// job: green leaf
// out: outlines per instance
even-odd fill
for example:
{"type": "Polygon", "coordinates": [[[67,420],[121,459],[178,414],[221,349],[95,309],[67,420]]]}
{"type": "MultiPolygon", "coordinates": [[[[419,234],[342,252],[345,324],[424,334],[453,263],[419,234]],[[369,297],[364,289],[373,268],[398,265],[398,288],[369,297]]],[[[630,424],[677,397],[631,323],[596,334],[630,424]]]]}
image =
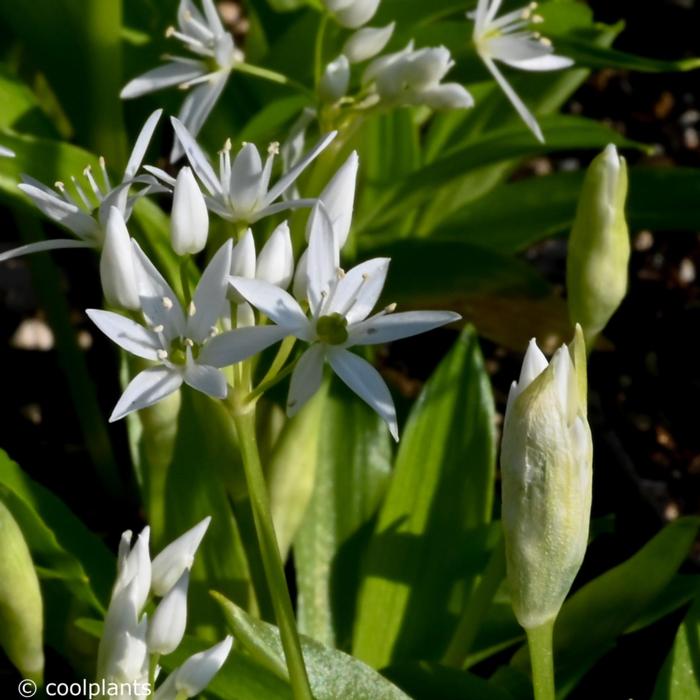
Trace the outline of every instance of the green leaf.
{"type": "Polygon", "coordinates": [[[494,409],[490,386],[474,331],[467,328],[425,386],[409,417],[397,456],[394,473],[369,546],[358,603],[353,653],[376,668],[407,659],[433,659],[440,656],[454,629],[455,619],[464,601],[466,579],[477,574],[485,562],[493,498],[495,458],[494,409]]]}
{"type": "Polygon", "coordinates": [[[351,392],[338,382],[333,382],[333,388],[325,403],[318,441],[315,485],[312,498],[294,544],[294,556],[299,594],[298,603],[298,616],[300,631],[329,646],[349,646],[359,578],[359,560],[366,537],[366,525],[374,515],[385,490],[391,467],[391,448],[388,433],[382,420],[351,392]]]}
{"type": "MultiPolygon", "coordinates": [[[[554,650],[558,686],[564,688],[573,686],[588,668],[614,644],[615,640],[640,616],[671,581],[688,554],[700,526],[700,519],[687,517],[678,519],[666,527],[631,558],[582,587],[565,603],[555,625],[554,650]]],[[[510,661],[518,669],[525,672],[529,666],[527,651],[523,646],[510,661]]]]}
{"type": "Polygon", "coordinates": [[[679,628],[672,649],[665,662],[658,677],[652,700],[700,700],[700,598],[697,598],[679,628]]]}
{"type": "MultiPolygon", "coordinates": [[[[316,700],[368,700],[408,700],[408,696],[387,680],[360,661],[342,652],[331,649],[309,638],[302,636],[301,640],[303,653],[313,694],[316,700]]],[[[237,640],[259,664],[269,669],[275,669],[286,677],[284,655],[277,628],[248,615],[240,608],[219,594],[213,593],[222,610],[228,625],[237,640]]]]}

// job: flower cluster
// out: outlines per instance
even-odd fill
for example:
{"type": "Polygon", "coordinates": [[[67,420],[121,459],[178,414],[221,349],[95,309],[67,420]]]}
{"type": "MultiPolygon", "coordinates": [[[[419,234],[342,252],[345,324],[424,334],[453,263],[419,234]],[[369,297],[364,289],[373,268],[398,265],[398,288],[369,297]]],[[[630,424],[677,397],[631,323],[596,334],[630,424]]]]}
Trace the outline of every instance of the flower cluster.
{"type": "MultiPolygon", "coordinates": [[[[208,527],[210,518],[206,518],[167,546],[151,561],[149,550],[149,527],[144,528],[132,546],[132,534],[129,530],[122,535],[118,554],[117,573],[98,651],[97,678],[123,687],[141,688],[148,687],[152,693],[160,672],[159,659],[175,651],[183,640],[187,621],[187,594],[190,572],[195,554],[208,527]],[[151,597],[160,598],[150,618],[144,611],[151,597]]],[[[174,700],[194,697],[201,693],[224,663],[231,649],[234,640],[229,636],[207,650],[194,654],[170,673],[153,695],[158,700],[174,700]]]]}

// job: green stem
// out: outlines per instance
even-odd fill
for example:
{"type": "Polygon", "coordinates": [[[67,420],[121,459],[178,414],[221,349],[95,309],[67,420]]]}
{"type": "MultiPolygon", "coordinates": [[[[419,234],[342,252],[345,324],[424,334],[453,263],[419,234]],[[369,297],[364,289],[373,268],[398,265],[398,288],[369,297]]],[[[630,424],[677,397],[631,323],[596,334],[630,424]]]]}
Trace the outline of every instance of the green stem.
{"type": "Polygon", "coordinates": [[[284,651],[294,700],[313,700],[296,626],[292,604],[287,585],[271,514],[268,495],[258,449],[255,428],[255,416],[254,405],[244,408],[228,405],[235,424],[238,436],[260,552],[273,604],[276,619],[284,651]]]}
{"type": "Polygon", "coordinates": [[[321,18],[315,41],[314,64],[314,83],[317,91],[322,77],[323,69],[323,58],[325,34],[328,22],[328,14],[324,13],[321,18]]]}
{"type": "Polygon", "coordinates": [[[296,340],[292,335],[283,340],[277,353],[269,369],[261,381],[259,386],[269,383],[277,377],[293,348],[296,340]]]}
{"type": "Polygon", "coordinates": [[[484,617],[490,606],[494,596],[505,575],[505,552],[503,540],[500,538],[478,583],[473,593],[470,597],[463,611],[452,639],[443,659],[443,664],[457,668],[463,667],[473,644],[484,617]]]}
{"type": "Polygon", "coordinates": [[[235,64],[235,70],[241,73],[249,75],[282,85],[293,88],[311,97],[312,93],[305,85],[283,74],[273,70],[243,62],[235,64]]]}
{"type": "Polygon", "coordinates": [[[532,669],[532,679],[534,695],[534,700],[556,700],[553,658],[553,638],[554,618],[538,627],[526,630],[532,669]]]}
{"type": "Polygon", "coordinates": [[[292,373],[296,366],[296,362],[293,362],[269,380],[263,381],[252,391],[245,397],[245,403],[250,403],[254,401],[273,386],[281,381],[290,374],[292,373]]]}
{"type": "Polygon", "coordinates": [[[181,259],[179,269],[180,278],[184,299],[184,305],[186,309],[189,305],[192,299],[191,295],[189,275],[188,272],[189,256],[183,256],[181,259]]]}

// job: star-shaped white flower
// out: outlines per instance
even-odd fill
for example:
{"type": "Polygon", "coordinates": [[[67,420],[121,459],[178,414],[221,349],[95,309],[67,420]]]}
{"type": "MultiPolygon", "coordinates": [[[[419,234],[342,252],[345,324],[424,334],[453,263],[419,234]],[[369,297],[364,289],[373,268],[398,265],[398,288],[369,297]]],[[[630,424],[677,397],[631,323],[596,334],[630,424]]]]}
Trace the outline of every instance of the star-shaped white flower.
{"type": "Polygon", "coordinates": [[[226,398],[227,382],[220,368],[234,364],[285,337],[285,330],[272,326],[251,327],[218,333],[218,322],[226,314],[226,298],[231,262],[232,243],[229,239],[216,253],[203,273],[188,309],[184,311],[172,289],[137,244],[133,242],[133,257],[137,270],[138,289],[145,325],[141,325],[126,317],[110,311],[88,309],[87,314],[100,330],[118,345],[135,356],[154,361],[155,365],[139,373],[128,385],[110,417],[110,421],[115,421],[134,411],[150,406],[179,389],[183,383],[214,398],[226,398]]]}
{"type": "Polygon", "coordinates": [[[0,262],[31,253],[64,248],[102,248],[108,216],[112,207],[117,207],[126,222],[130,215],[136,200],[150,193],[165,191],[163,187],[150,175],[136,176],[162,111],[159,109],[152,113],[143,126],[131,153],[121,182],[115,186],[111,184],[104,159],[100,158],[102,185],[98,183],[89,166],[83,171],[84,181],[82,185],[75,176],[71,177],[74,194],[69,191],[69,186],[62,182],[55,183],[55,190],[27,175],[22,176],[23,182],[18,186],[47,217],[65,228],[78,239],[53,239],[21,246],[0,254],[0,262]],[[144,188],[130,195],[130,187],[135,184],[143,184],[144,188]]]}
{"type": "Polygon", "coordinates": [[[359,264],[345,274],[340,270],[338,249],[331,222],[322,205],[317,205],[312,212],[313,221],[307,256],[307,297],[310,315],[306,314],[296,300],[281,288],[258,280],[231,277],[231,285],[243,296],[289,335],[310,343],[293,371],[287,405],[289,415],[294,415],[320,387],[325,361],[329,363],[336,374],[383,418],[394,438],[398,440],[398,428],[394,405],[388,388],[377,370],[368,362],[348,350],[354,346],[380,344],[418,334],[461,319],[457,313],[438,311],[423,311],[395,313],[393,305],[370,317],[383,289],[390,259],[378,258],[359,264]]]}
{"type": "MultiPolygon", "coordinates": [[[[209,210],[229,221],[251,224],[267,216],[287,210],[313,206],[316,199],[293,199],[277,202],[292,186],[301,174],[335,137],[337,132],[331,132],[321,139],[312,150],[281,177],[274,185],[270,186],[273,163],[278,151],[277,144],[272,144],[264,165],[257,147],[247,142],[231,162],[231,145],[229,140],[219,154],[219,175],[217,176],[207,157],[183,123],[175,118],[171,118],[177,137],[183,148],[192,168],[202,184],[209,210]]],[[[151,166],[144,166],[148,171],[170,187],[174,187],[175,179],[162,170],[151,166]]]]}
{"type": "MultiPolygon", "coordinates": [[[[167,31],[167,36],[179,39],[187,49],[199,57],[195,59],[177,56],[167,56],[167,63],[133,79],[122,89],[120,96],[125,100],[173,86],[185,90],[197,86],[186,98],[179,112],[179,119],[186,125],[192,134],[197,135],[220,96],[236,63],[243,60],[242,53],[235,48],[233,37],[225,30],[212,0],[202,0],[203,13],[189,0],[180,0],[177,16],[178,28],[170,27],[167,31]]],[[[171,162],[177,160],[182,154],[181,146],[176,139],[171,154],[171,162]]]]}
{"type": "Polygon", "coordinates": [[[541,22],[542,18],[535,14],[537,3],[532,3],[525,7],[508,13],[497,18],[496,14],[502,4],[502,0],[479,0],[475,12],[468,15],[474,22],[473,39],[477,52],[520,116],[540,141],[544,142],[543,134],[536,120],[496,65],[495,60],[518,69],[528,71],[549,71],[563,69],[573,65],[573,60],[566,57],[555,55],[551,41],[532,30],[532,25],[541,22]]]}

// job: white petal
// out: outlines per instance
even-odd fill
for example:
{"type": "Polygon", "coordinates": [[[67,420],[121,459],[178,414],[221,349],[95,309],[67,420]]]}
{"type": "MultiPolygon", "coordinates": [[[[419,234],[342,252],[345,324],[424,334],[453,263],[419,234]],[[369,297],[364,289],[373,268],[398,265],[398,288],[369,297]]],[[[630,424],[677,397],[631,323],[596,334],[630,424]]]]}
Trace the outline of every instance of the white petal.
{"type": "Polygon", "coordinates": [[[214,35],[224,34],[224,28],[216,8],[214,4],[213,0],[202,0],[202,5],[207,21],[209,27],[214,35]]]}
{"type": "Polygon", "coordinates": [[[307,299],[308,285],[308,249],[305,249],[297,262],[293,285],[293,296],[299,301],[303,301],[307,299]]]}
{"type": "MultiPolygon", "coordinates": [[[[227,83],[229,72],[219,71],[207,81],[198,86],[187,95],[179,112],[178,117],[193,137],[197,136],[209,115],[213,109],[227,83]]],[[[180,141],[176,138],[170,156],[170,163],[176,162],[185,152],[180,141]]]]}
{"type": "Polygon", "coordinates": [[[195,554],[210,524],[212,517],[208,516],[169,544],[152,560],[152,577],[151,584],[153,593],[157,596],[164,596],[176,583],[184,571],[192,566],[195,554]]]}
{"type": "Polygon", "coordinates": [[[386,422],[394,439],[398,442],[398,428],[394,404],[388,388],[378,371],[369,363],[360,357],[346,350],[338,348],[331,348],[327,355],[328,360],[335,373],[386,422]]]}
{"type": "Polygon", "coordinates": [[[145,170],[153,175],[159,180],[163,182],[171,188],[174,188],[176,182],[176,178],[172,177],[171,175],[160,168],[153,166],[149,165],[145,165],[143,170],[145,170]]]}
{"type": "Polygon", "coordinates": [[[114,312],[87,308],[86,313],[96,326],[115,343],[135,356],[150,360],[156,360],[161,344],[156,334],[130,319],[114,312]]]}
{"type": "Polygon", "coordinates": [[[208,212],[205,200],[190,168],[184,166],[178,174],[173,194],[173,200],[171,214],[171,240],[173,248],[178,255],[195,254],[203,250],[206,245],[209,227],[209,221],[208,212]]]}
{"type": "Polygon", "coordinates": [[[289,227],[286,220],[274,230],[260,252],[257,261],[255,278],[286,289],[289,285],[293,277],[294,267],[293,251],[289,227]]]}
{"type": "Polygon", "coordinates": [[[106,227],[105,238],[100,259],[100,275],[103,292],[108,304],[134,311],[140,309],[139,289],[136,270],[134,263],[130,236],[121,213],[116,207],[112,206],[109,211],[106,227]]]}
{"type": "Polygon", "coordinates": [[[157,109],[148,117],[137,138],[129,158],[124,175],[124,180],[132,178],[136,174],[140,167],[151,140],[153,133],[162,113],[163,109],[157,109]]]}
{"type": "Polygon", "coordinates": [[[312,210],[309,220],[308,273],[308,300],[313,316],[317,315],[322,307],[325,300],[329,298],[330,292],[337,280],[339,267],[339,254],[334,235],[331,221],[321,201],[312,210]]]}
{"type": "Polygon", "coordinates": [[[354,324],[365,319],[371,312],[376,304],[383,290],[390,262],[389,258],[376,258],[364,262],[354,267],[339,281],[330,301],[323,309],[322,313],[327,314],[336,312],[346,317],[349,324],[354,324]]]}
{"type": "Polygon", "coordinates": [[[188,317],[187,324],[187,335],[195,341],[200,342],[211,336],[212,330],[223,314],[227,291],[231,262],[232,242],[230,238],[221,247],[213,257],[205,269],[195,291],[193,298],[193,314],[188,317]]]}
{"type": "Polygon", "coordinates": [[[319,390],[323,377],[323,370],[325,362],[325,346],[320,343],[315,343],[306,350],[299,360],[292,374],[287,404],[287,412],[290,417],[296,414],[311,397],[319,390]]]}
{"type": "Polygon", "coordinates": [[[6,147],[0,145],[0,156],[12,158],[15,157],[15,153],[10,149],[6,147]]]}
{"type": "Polygon", "coordinates": [[[360,63],[376,56],[384,49],[391,38],[395,27],[395,22],[384,27],[380,28],[365,27],[352,34],[344,44],[343,51],[351,63],[360,63]]]}
{"type": "Polygon", "coordinates": [[[186,697],[193,697],[199,695],[209,683],[223,665],[230,652],[234,639],[228,635],[223,641],[205,651],[195,654],[185,661],[177,672],[175,683],[177,690],[186,692],[186,697]]]}
{"type": "Polygon", "coordinates": [[[231,261],[231,275],[238,277],[254,278],[256,271],[256,254],[255,243],[252,231],[249,227],[233,249],[231,261]]]}
{"type": "Polygon", "coordinates": [[[177,137],[191,166],[204,185],[210,195],[224,196],[220,184],[206,156],[184,125],[176,117],[171,117],[171,121],[177,137]]]}
{"type": "Polygon", "coordinates": [[[251,304],[263,313],[275,323],[287,330],[291,334],[295,334],[308,326],[308,319],[295,299],[287,292],[279,287],[260,280],[232,277],[229,281],[236,291],[251,304]]]}
{"type": "Polygon", "coordinates": [[[285,211],[294,210],[300,208],[308,208],[313,207],[316,203],[318,199],[287,199],[287,200],[274,204],[269,205],[256,211],[248,216],[248,223],[255,223],[260,220],[269,216],[285,211]]]}
{"type": "Polygon", "coordinates": [[[235,158],[231,166],[230,195],[231,199],[235,204],[235,208],[241,212],[251,212],[255,207],[256,203],[263,205],[258,201],[260,190],[260,183],[263,173],[263,164],[258,149],[251,143],[245,143],[235,158]]]}
{"type": "Polygon", "coordinates": [[[445,83],[434,87],[428,88],[420,92],[419,99],[420,103],[437,110],[444,109],[465,109],[473,107],[474,101],[470,93],[461,85],[457,83],[445,83]]]}
{"type": "Polygon", "coordinates": [[[151,406],[180,388],[182,381],[182,376],[178,371],[162,366],[156,366],[143,371],[137,375],[129,384],[119,400],[109,420],[113,422],[122,418],[131,412],[151,406]]]}
{"type": "Polygon", "coordinates": [[[331,103],[335,103],[347,94],[350,78],[350,65],[348,59],[345,55],[341,54],[335,59],[327,64],[320,81],[319,86],[319,94],[322,100],[331,103]]]}
{"type": "Polygon", "coordinates": [[[324,204],[331,220],[337,247],[340,251],[345,244],[351,227],[359,162],[357,151],[353,152],[329,182],[319,196],[320,201],[324,204]]]}
{"type": "Polygon", "coordinates": [[[183,379],[186,384],[194,389],[214,398],[221,399],[225,398],[227,394],[227,384],[226,379],[223,374],[219,369],[196,362],[192,359],[191,351],[188,347],[186,366],[183,379]]]}
{"type": "Polygon", "coordinates": [[[461,319],[460,315],[452,312],[432,311],[414,311],[408,312],[387,314],[368,319],[351,327],[347,346],[380,344],[420,334],[461,319]]]}
{"type": "Polygon", "coordinates": [[[336,11],[335,16],[338,22],[343,26],[349,28],[357,28],[367,23],[375,14],[381,0],[356,0],[345,8],[336,11]]]}
{"type": "Polygon", "coordinates": [[[206,73],[206,66],[202,62],[195,65],[188,63],[171,62],[148,71],[130,81],[122,90],[119,96],[123,99],[129,99],[133,98],[192,80],[206,73]]]}
{"type": "Polygon", "coordinates": [[[517,387],[518,393],[522,392],[538,376],[548,367],[548,362],[545,356],[537,345],[535,338],[531,338],[522,365],[517,387]]]}
{"type": "Polygon", "coordinates": [[[186,570],[158,605],[150,621],[147,632],[148,651],[152,654],[166,655],[172,652],[178,647],[184,636],[187,618],[187,591],[189,579],[189,571],[186,570]]]}
{"type": "Polygon", "coordinates": [[[132,244],[134,251],[134,260],[136,268],[141,306],[144,316],[152,326],[163,326],[166,337],[170,339],[185,335],[186,323],[184,313],[173,290],[144,253],[136,241],[132,240],[132,244]]]}
{"type": "Polygon", "coordinates": [[[522,70],[539,72],[546,71],[560,70],[570,67],[575,63],[571,58],[551,54],[544,56],[517,61],[510,60],[505,62],[514,67],[522,70]]]}
{"type": "Polygon", "coordinates": [[[288,335],[287,329],[274,325],[239,328],[217,335],[206,343],[200,353],[199,361],[207,365],[219,368],[227,367],[255,355],[288,335]]]}
{"type": "Polygon", "coordinates": [[[272,203],[288,189],[308,166],[333,140],[338,133],[334,131],[326,135],[298,162],[284,175],[280,179],[268,192],[264,202],[266,206],[272,203]]]}
{"type": "Polygon", "coordinates": [[[500,86],[513,106],[526,124],[540,142],[544,143],[544,137],[537,121],[511,86],[503,75],[500,70],[490,58],[486,57],[482,57],[485,64],[500,86]]]}
{"type": "Polygon", "coordinates": [[[24,245],[23,245],[4,252],[0,254],[0,263],[18,257],[30,254],[52,250],[75,248],[95,248],[94,244],[89,242],[72,239],[52,239],[24,245]]]}
{"type": "Polygon", "coordinates": [[[145,526],[139,535],[135,544],[124,560],[115,585],[114,593],[116,593],[127,584],[134,584],[133,597],[136,615],[140,614],[146,603],[151,586],[151,562],[149,550],[150,526],[145,526]]]}

